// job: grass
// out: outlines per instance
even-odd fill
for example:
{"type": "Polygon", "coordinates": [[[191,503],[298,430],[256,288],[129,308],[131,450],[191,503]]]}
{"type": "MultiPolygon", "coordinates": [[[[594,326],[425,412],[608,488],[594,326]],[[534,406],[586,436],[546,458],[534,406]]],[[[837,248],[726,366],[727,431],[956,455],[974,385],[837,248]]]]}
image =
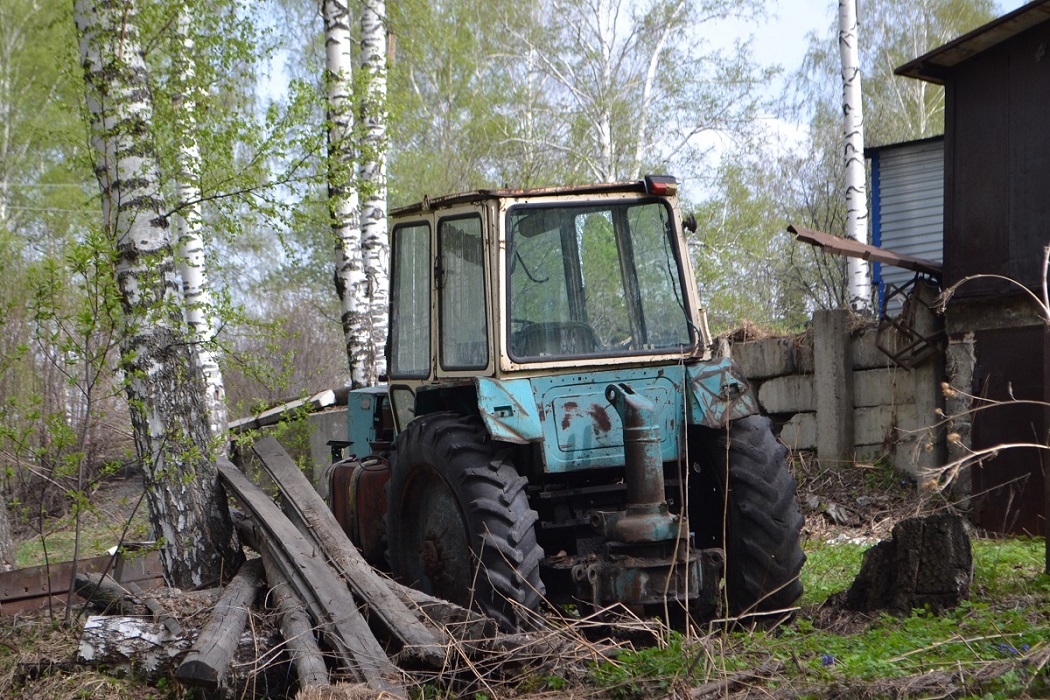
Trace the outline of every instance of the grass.
{"type": "MultiPolygon", "coordinates": [[[[130,512],[135,505],[121,502],[111,509],[90,507],[82,513],[80,531],[79,555],[82,559],[103,555],[120,542],[122,534],[126,542],[149,540],[150,527],[145,503],[139,504],[129,524],[125,515],[116,515],[115,511],[130,512]]],[[[43,535],[30,536],[17,544],[15,553],[16,565],[20,568],[44,565],[48,560],[52,563],[70,561],[73,557],[76,539],[73,515],[68,515],[46,522],[43,535]]]]}
{"type": "Polygon", "coordinates": [[[942,671],[970,673],[976,680],[966,686],[979,693],[971,697],[1040,697],[1050,693],[1046,655],[1050,642],[1050,577],[1044,572],[1045,544],[1043,539],[973,540],[975,574],[970,601],[939,615],[917,609],[903,619],[885,614],[867,618],[857,616],[844,625],[826,620],[819,606],[831,593],[847,589],[859,569],[865,545],[809,543],[803,577],[807,592],[796,620],[769,632],[727,632],[691,640],[670,632],[666,645],[624,654],[614,661],[594,669],[593,681],[619,700],[663,696],[680,681],[693,684],[774,661],[779,671],[778,685],[802,689],[831,684],[852,687],[942,671]],[[1042,658],[1041,667],[1033,667],[1029,660],[1042,658]]]}
{"type": "MultiPolygon", "coordinates": [[[[823,697],[831,687],[858,689],[850,697],[915,697],[901,688],[921,674],[962,673],[966,678],[965,690],[951,696],[977,698],[1050,697],[1050,576],[1044,573],[1045,540],[1026,538],[972,540],[975,573],[970,600],[940,616],[920,609],[903,618],[886,615],[830,614],[821,605],[830,595],[848,588],[859,569],[867,545],[816,537],[805,544],[808,559],[802,573],[805,592],[797,619],[772,631],[726,631],[690,636],[664,631],[658,646],[621,652],[613,661],[591,666],[586,693],[622,700],[681,695],[681,689],[732,678],[759,668],[775,669],[760,679],[749,677],[745,682],[768,697],[823,697]]],[[[77,697],[78,672],[59,673],[47,680],[47,688],[29,683],[10,675],[30,658],[69,658],[76,643],[76,630],[39,627],[36,640],[24,622],[0,632],[0,666],[8,665],[8,674],[0,673],[0,697],[77,697]],[[65,634],[68,648],[60,653],[47,650],[65,634]]],[[[80,553],[85,557],[100,554],[117,543],[125,526],[124,518],[106,514],[129,509],[121,498],[83,515],[80,553]]],[[[171,696],[162,691],[95,674],[81,678],[85,685],[109,697],[149,698],[171,696]]],[[[556,662],[513,688],[514,694],[580,690],[577,679],[560,678],[556,662]]],[[[55,521],[46,541],[51,562],[68,560],[72,553],[72,533],[56,531],[70,522],[68,518],[55,521]]],[[[21,566],[43,563],[43,548],[39,537],[22,543],[17,556],[21,566]]],[[[132,522],[128,539],[144,539],[148,528],[144,503],[132,522]]],[[[447,689],[434,697],[455,697],[447,689]]],[[[943,696],[928,689],[922,696],[943,696]]],[[[864,477],[882,478],[874,471],[864,477]]],[[[732,695],[728,688],[719,697],[732,695]]]]}

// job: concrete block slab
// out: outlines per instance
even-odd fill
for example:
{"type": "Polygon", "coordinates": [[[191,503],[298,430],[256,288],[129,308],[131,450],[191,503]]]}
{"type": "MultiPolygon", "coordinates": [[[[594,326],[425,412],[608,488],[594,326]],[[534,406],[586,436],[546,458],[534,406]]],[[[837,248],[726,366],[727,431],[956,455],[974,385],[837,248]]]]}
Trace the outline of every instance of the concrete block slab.
{"type": "Polygon", "coordinates": [[[314,466],[315,473],[319,473],[321,469],[332,463],[331,454],[331,448],[326,444],[330,440],[347,440],[348,432],[348,419],[346,407],[339,407],[322,412],[309,414],[307,419],[310,431],[309,439],[310,453],[314,466]]]}
{"type": "Polygon", "coordinates": [[[894,365],[892,361],[877,345],[877,334],[875,326],[860,331],[853,336],[852,345],[852,361],[854,369],[868,369],[890,367],[894,365]]]}
{"type": "Polygon", "coordinates": [[[817,412],[817,424],[818,455],[822,460],[847,461],[851,459],[856,442],[854,438],[853,401],[853,381],[849,331],[851,320],[849,312],[845,310],[818,310],[814,315],[814,350],[815,372],[814,389],[817,412]]]}
{"type": "Polygon", "coordinates": [[[797,371],[795,356],[795,335],[734,343],[732,347],[732,357],[741,367],[749,379],[761,379],[792,374],[797,371]]]}
{"type": "Polygon", "coordinates": [[[879,406],[858,408],[853,411],[855,444],[860,445],[890,445],[897,441],[908,438],[909,432],[918,429],[916,409],[911,405],[899,405],[897,406],[879,406]]]}
{"type": "Polygon", "coordinates": [[[809,332],[797,336],[795,340],[795,359],[798,372],[802,373],[811,374],[815,372],[814,363],[814,342],[813,333],[809,332]]]}
{"type": "Polygon", "coordinates": [[[792,450],[811,450],[816,448],[816,415],[812,413],[798,413],[784,424],[779,435],[780,440],[792,450]]]}
{"type": "Polygon", "coordinates": [[[915,374],[902,368],[886,368],[884,369],[873,369],[854,372],[854,399],[855,407],[908,404],[912,403],[916,400],[915,374]]]}
{"type": "Polygon", "coordinates": [[[792,375],[765,380],[758,389],[758,398],[761,406],[766,413],[791,413],[812,411],[816,409],[814,394],[814,381],[812,375],[792,375]]]}

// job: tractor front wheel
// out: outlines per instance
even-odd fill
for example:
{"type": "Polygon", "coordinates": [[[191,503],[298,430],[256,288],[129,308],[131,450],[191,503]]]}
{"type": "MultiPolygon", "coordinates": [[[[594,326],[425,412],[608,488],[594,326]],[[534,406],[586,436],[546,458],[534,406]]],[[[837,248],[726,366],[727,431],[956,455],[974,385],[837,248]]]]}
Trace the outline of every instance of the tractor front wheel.
{"type": "Polygon", "coordinates": [[[392,573],[406,584],[461,605],[474,608],[495,619],[504,630],[513,630],[526,625],[530,612],[538,609],[544,590],[538,572],[543,553],[536,540],[537,513],[529,508],[525,490],[527,480],[518,474],[510,460],[508,451],[492,441],[479,420],[448,412],[425,415],[409,423],[398,437],[391,456],[391,477],[388,488],[387,532],[392,573]]]}
{"type": "Polygon", "coordinates": [[[704,430],[703,460],[690,488],[690,521],[700,543],[725,548],[725,595],[729,613],[733,615],[771,614],[794,606],[803,593],[799,575],[805,559],[800,532],[804,521],[796,497],[796,484],[787,466],[787,449],[773,436],[769,418],[754,415],[733,421],[727,429],[716,431],[704,430]]]}

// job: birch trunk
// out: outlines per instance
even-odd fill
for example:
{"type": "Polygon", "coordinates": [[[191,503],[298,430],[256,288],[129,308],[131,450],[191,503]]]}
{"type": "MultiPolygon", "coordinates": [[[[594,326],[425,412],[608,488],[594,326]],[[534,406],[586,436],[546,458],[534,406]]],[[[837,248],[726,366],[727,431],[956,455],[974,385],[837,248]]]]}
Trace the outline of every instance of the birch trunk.
{"type": "Polygon", "coordinates": [[[175,57],[176,73],[180,86],[176,107],[176,135],[178,139],[176,196],[178,214],[175,218],[178,244],[176,257],[181,278],[185,317],[203,373],[210,432],[213,437],[223,435],[228,421],[223,378],[213,346],[216,325],[206,270],[202,229],[200,174],[200,155],[195,135],[199,88],[194,83],[194,43],[190,32],[188,9],[184,5],[176,22],[182,52],[175,57]]]}
{"type": "Polygon", "coordinates": [[[326,49],[326,80],[328,88],[328,200],[336,257],[335,285],[341,302],[341,315],[352,388],[359,388],[374,383],[372,359],[375,355],[370,329],[371,316],[368,295],[368,282],[362,258],[362,240],[358,194],[354,183],[355,161],[353,145],[352,58],[352,41],[346,0],[323,0],[326,49]]]}
{"type": "Polygon", "coordinates": [[[115,273],[125,319],[121,356],[137,455],[142,464],[147,500],[168,583],[184,588],[215,584],[225,567],[232,573],[243,557],[236,545],[224,495],[212,459],[201,370],[197,358],[185,336],[174,259],[169,241],[168,223],[159,200],[159,169],[148,129],[153,111],[141,52],[134,5],[127,0],[75,0],[75,11],[85,83],[91,143],[97,155],[96,173],[102,196],[103,225],[116,249],[115,273]]]}
{"type": "Polygon", "coordinates": [[[361,45],[360,62],[364,87],[361,99],[360,112],[364,130],[359,176],[363,198],[361,213],[362,251],[363,268],[368,281],[371,364],[368,384],[375,384],[386,372],[384,349],[388,331],[389,246],[387,224],[386,145],[386,105],[387,85],[386,72],[387,32],[384,0],[364,0],[361,11],[361,45]]]}
{"type": "MultiPolygon", "coordinates": [[[[847,212],[846,237],[862,243],[868,243],[868,217],[866,187],[861,79],[858,42],[856,0],[839,0],[839,41],[843,86],[843,116],[846,198],[847,212]]],[[[871,312],[871,277],[868,261],[850,256],[847,260],[847,291],[851,308],[858,312],[871,312]]]]}
{"type": "Polygon", "coordinates": [[[7,494],[0,490],[0,572],[10,571],[16,568],[16,562],[14,552],[14,548],[13,535],[10,522],[10,514],[7,503],[7,494]]]}

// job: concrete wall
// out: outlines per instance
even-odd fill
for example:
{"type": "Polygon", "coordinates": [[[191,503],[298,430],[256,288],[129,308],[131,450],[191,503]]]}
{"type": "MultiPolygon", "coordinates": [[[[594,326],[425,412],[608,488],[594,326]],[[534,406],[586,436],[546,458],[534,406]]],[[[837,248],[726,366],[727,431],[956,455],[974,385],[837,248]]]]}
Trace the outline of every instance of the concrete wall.
{"type": "Polygon", "coordinates": [[[938,352],[909,370],[896,364],[878,345],[900,344],[894,331],[879,333],[874,325],[852,329],[848,311],[825,311],[815,314],[812,331],[802,335],[732,343],[730,353],[746,373],[764,411],[773,418],[783,442],[796,450],[815,450],[822,461],[847,461],[889,454],[895,465],[921,479],[924,470],[944,463],[945,449],[943,431],[937,427],[944,402],[941,385],[944,374],[943,358],[938,352]]]}

